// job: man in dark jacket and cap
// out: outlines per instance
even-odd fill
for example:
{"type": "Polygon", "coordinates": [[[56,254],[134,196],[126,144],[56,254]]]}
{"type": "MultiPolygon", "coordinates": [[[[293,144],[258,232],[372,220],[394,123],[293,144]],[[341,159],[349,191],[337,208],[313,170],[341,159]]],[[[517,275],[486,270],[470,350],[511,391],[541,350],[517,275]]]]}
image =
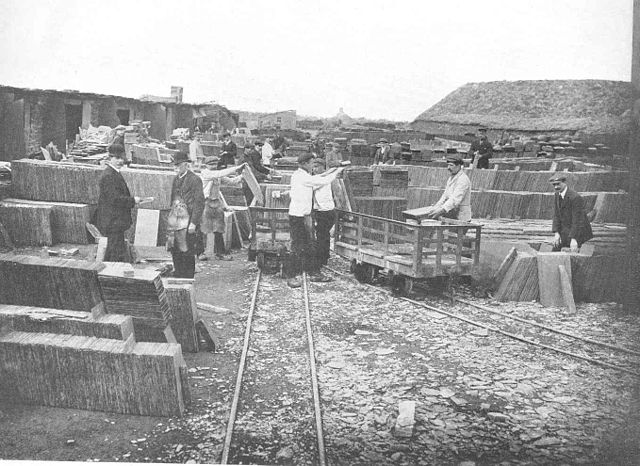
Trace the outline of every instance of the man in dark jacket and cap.
{"type": "Polygon", "coordinates": [[[201,236],[200,225],[205,203],[202,179],[189,169],[189,158],[187,152],[181,151],[176,154],[174,161],[176,168],[177,175],[173,181],[171,194],[172,210],[169,216],[168,229],[172,229],[177,237],[181,237],[181,233],[186,233],[186,241],[175,241],[170,248],[172,255],[174,267],[174,276],[178,278],[193,278],[195,273],[195,256],[203,253],[203,242],[198,240],[201,236]],[[184,212],[186,209],[184,224],[181,215],[176,216],[176,212],[184,212]]]}
{"type": "Polygon", "coordinates": [[[114,262],[126,262],[129,255],[125,244],[124,233],[132,224],[131,211],[135,204],[140,202],[141,198],[132,196],[120,171],[125,163],[125,146],[115,143],[108,148],[110,158],[106,165],[105,171],[99,183],[99,195],[96,216],[96,225],[101,234],[107,236],[107,247],[105,253],[104,260],[114,262]]]}
{"type": "Polygon", "coordinates": [[[583,243],[587,241],[593,237],[593,232],[584,207],[584,201],[578,193],[568,187],[566,183],[567,178],[565,174],[561,173],[557,173],[551,177],[549,181],[553,186],[555,192],[554,205],[554,213],[552,227],[552,232],[554,233],[553,246],[553,251],[559,251],[564,247],[569,247],[572,252],[578,252],[583,243]]]}

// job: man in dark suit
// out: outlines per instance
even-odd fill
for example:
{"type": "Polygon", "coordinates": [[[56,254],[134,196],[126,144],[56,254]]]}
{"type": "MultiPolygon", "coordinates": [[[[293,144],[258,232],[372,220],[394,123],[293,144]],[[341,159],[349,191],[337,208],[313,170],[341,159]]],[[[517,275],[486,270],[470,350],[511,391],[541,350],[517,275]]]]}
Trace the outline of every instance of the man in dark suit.
{"type": "Polygon", "coordinates": [[[237,147],[235,143],[231,139],[230,133],[226,132],[223,135],[223,142],[220,155],[221,162],[227,166],[231,166],[236,164],[235,158],[237,155],[237,147]]]}
{"type": "MultiPolygon", "coordinates": [[[[248,165],[257,181],[260,182],[271,178],[271,170],[263,165],[262,160],[261,149],[263,144],[260,140],[253,143],[248,142],[245,144],[244,155],[244,162],[248,165]]],[[[248,206],[251,205],[254,196],[247,183],[243,180],[242,186],[243,192],[248,206]]]]}
{"type": "Polygon", "coordinates": [[[492,144],[488,141],[487,134],[487,130],[481,127],[478,131],[478,136],[471,144],[468,154],[471,158],[472,166],[476,157],[477,159],[475,166],[478,168],[485,169],[489,168],[489,160],[492,156],[493,150],[492,144]]]}
{"type": "Polygon", "coordinates": [[[383,164],[389,164],[393,163],[393,157],[390,145],[386,138],[381,138],[378,144],[378,148],[374,155],[374,165],[383,164]]]}
{"type": "Polygon", "coordinates": [[[582,244],[593,237],[592,229],[586,214],[583,200],[578,193],[568,188],[566,181],[566,175],[559,173],[550,178],[550,182],[553,186],[555,191],[553,225],[552,223],[552,231],[554,234],[553,247],[553,251],[559,251],[564,247],[570,247],[572,252],[578,252],[582,244]]]}
{"type": "Polygon", "coordinates": [[[200,234],[200,224],[205,202],[202,179],[189,169],[189,158],[186,152],[181,151],[176,154],[174,161],[177,174],[173,182],[171,196],[172,206],[181,202],[186,206],[188,217],[186,240],[186,252],[175,244],[171,249],[174,267],[174,277],[179,278],[193,278],[195,273],[195,256],[203,252],[198,250],[197,239],[200,234]]]}
{"type": "Polygon", "coordinates": [[[107,247],[105,253],[104,260],[114,262],[126,262],[129,255],[125,244],[124,233],[132,224],[131,209],[142,199],[132,196],[120,171],[125,163],[125,149],[123,145],[115,143],[108,148],[110,156],[104,173],[99,183],[99,196],[96,215],[96,225],[99,231],[107,237],[107,247]]]}

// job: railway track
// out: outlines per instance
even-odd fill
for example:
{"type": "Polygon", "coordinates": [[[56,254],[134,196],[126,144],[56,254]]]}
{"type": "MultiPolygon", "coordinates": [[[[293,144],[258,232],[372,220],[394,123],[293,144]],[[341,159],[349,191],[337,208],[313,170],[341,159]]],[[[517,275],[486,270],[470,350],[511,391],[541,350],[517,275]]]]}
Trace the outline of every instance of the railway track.
{"type": "MultiPolygon", "coordinates": [[[[401,300],[457,320],[463,321],[472,326],[496,333],[510,339],[592,364],[640,377],[640,352],[614,344],[574,334],[565,330],[506,313],[502,310],[479,304],[460,298],[448,296],[454,304],[446,309],[428,304],[423,301],[427,295],[417,290],[415,299],[404,296],[397,296],[401,300]]],[[[384,293],[391,293],[375,285],[364,283],[362,284],[384,293]]],[[[333,273],[342,276],[350,276],[344,273],[331,268],[326,268],[333,273]]]]}
{"type": "Polygon", "coordinates": [[[326,459],[321,410],[309,301],[309,289],[307,277],[303,274],[303,285],[301,289],[282,291],[282,280],[265,284],[263,274],[259,269],[255,282],[245,330],[243,345],[229,419],[226,430],[221,463],[226,464],[258,463],[273,464],[279,461],[282,445],[298,444],[296,457],[287,459],[297,464],[313,464],[326,465],[326,459]],[[279,432],[278,420],[273,415],[274,411],[281,413],[285,411],[298,421],[299,432],[279,432]],[[274,333],[280,336],[277,347],[269,346],[261,335],[274,333]]]}

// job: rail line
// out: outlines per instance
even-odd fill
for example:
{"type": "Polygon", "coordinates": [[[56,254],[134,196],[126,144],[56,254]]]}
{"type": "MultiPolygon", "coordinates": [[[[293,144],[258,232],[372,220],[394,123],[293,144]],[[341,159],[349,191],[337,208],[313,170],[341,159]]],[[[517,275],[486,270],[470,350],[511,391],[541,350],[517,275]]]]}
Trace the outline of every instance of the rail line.
{"type": "MultiPolygon", "coordinates": [[[[640,377],[640,353],[630,349],[580,336],[530,320],[511,315],[459,298],[449,296],[452,300],[465,306],[464,310],[465,316],[460,312],[453,312],[404,296],[397,296],[397,298],[412,304],[483,329],[497,333],[511,339],[586,362],[640,377]],[[518,328],[514,328],[514,324],[508,324],[508,320],[514,321],[519,324],[518,328]]],[[[381,292],[391,294],[391,292],[377,286],[365,283],[361,284],[381,292]]],[[[327,267],[334,274],[355,279],[346,273],[327,267]]]]}
{"type": "MultiPolygon", "coordinates": [[[[259,295],[262,272],[258,270],[245,329],[242,353],[239,364],[231,408],[226,430],[222,454],[221,464],[228,464],[239,407],[243,390],[243,380],[247,366],[247,359],[249,352],[254,318],[259,307],[259,295]]],[[[313,412],[317,453],[317,465],[326,466],[326,457],[324,437],[322,423],[322,414],[316,366],[309,300],[309,290],[306,273],[302,274],[302,298],[304,302],[306,337],[310,370],[311,387],[313,396],[313,412]]]]}

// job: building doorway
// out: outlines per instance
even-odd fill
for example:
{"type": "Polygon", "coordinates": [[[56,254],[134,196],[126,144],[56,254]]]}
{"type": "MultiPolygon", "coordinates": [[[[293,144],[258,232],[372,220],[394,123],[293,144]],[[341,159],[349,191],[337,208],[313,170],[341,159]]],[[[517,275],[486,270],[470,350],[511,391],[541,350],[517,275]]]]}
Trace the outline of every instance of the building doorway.
{"type": "Polygon", "coordinates": [[[130,110],[128,109],[116,109],[116,114],[119,120],[120,124],[125,126],[129,125],[130,114],[130,110]]]}
{"type": "Polygon", "coordinates": [[[65,138],[67,141],[74,142],[77,134],[79,134],[79,129],[82,124],[82,105],[65,104],[65,124],[66,122],[65,138]]]}

